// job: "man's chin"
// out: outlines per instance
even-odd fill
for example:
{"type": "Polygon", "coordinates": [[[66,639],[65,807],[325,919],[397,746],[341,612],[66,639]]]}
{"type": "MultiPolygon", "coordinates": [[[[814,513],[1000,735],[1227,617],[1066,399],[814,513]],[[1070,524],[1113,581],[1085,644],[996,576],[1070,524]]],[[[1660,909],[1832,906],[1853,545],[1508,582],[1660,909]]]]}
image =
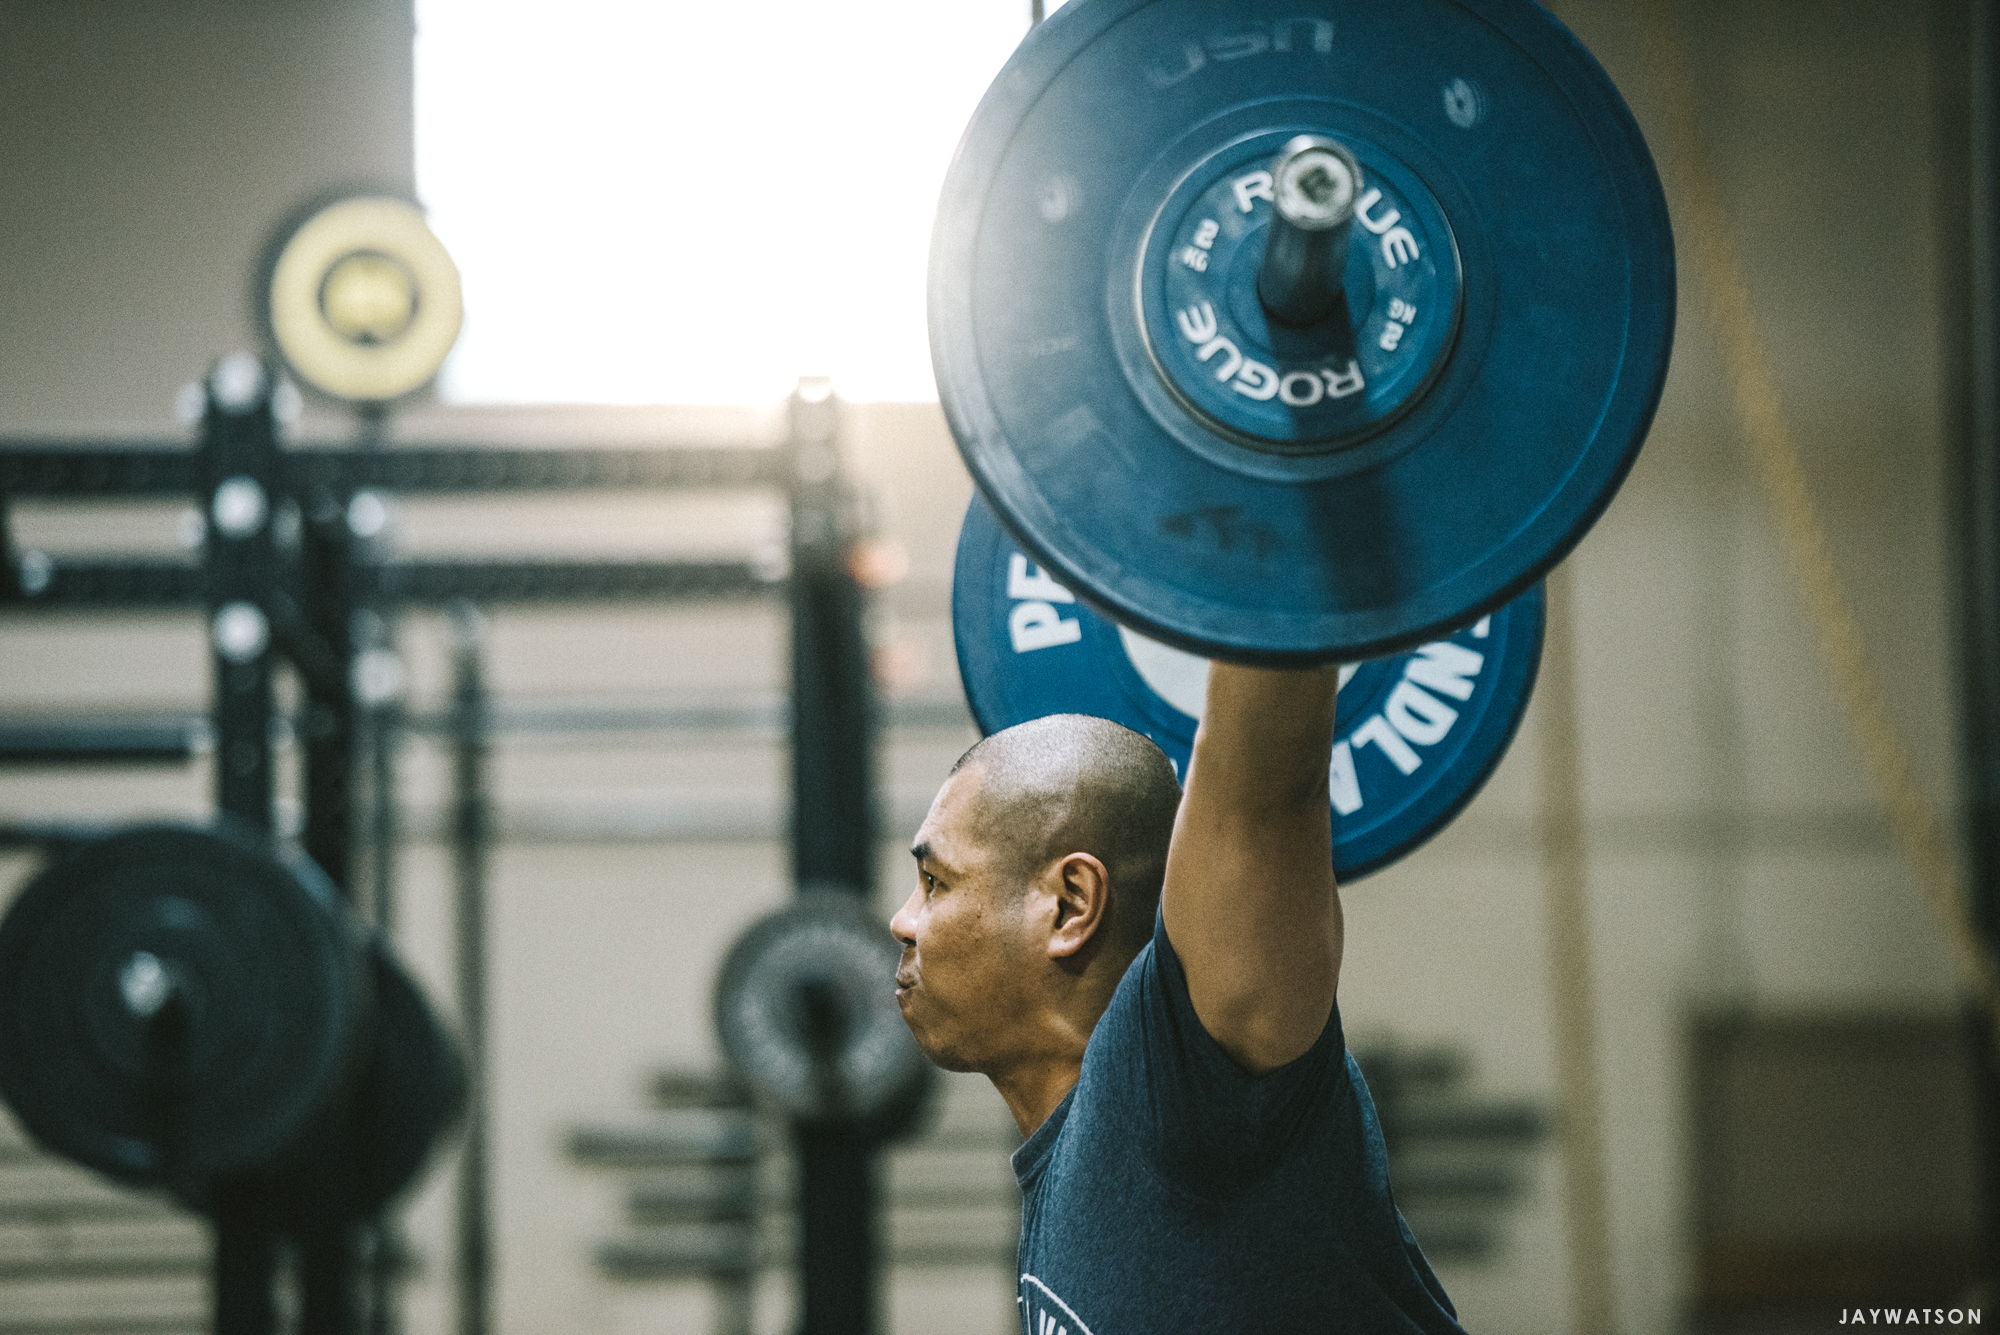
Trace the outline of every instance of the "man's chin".
{"type": "Polygon", "coordinates": [[[973,1062],[950,1053],[934,1053],[926,1050],[924,1055],[939,1069],[954,1073],[975,1073],[980,1070],[973,1062]]]}
{"type": "Polygon", "coordinates": [[[961,1052],[912,1018],[910,1004],[907,998],[901,998],[903,1017],[919,1050],[935,1065],[946,1071],[958,1073],[970,1072],[977,1069],[961,1052]]]}

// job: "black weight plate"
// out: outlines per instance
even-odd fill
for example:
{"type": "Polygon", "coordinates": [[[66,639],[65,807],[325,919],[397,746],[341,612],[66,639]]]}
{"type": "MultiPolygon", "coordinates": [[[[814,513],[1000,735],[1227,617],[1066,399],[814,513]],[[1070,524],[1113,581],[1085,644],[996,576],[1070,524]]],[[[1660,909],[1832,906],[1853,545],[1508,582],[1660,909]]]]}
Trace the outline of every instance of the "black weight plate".
{"type": "Polygon", "coordinates": [[[275,1162],[291,1149],[300,1132],[351,1088],[369,1010],[363,953],[322,873],[305,860],[284,861],[248,833],[159,827],[133,830],[87,845],[30,880],[0,924],[0,1092],[33,1138],[54,1151],[128,1183],[169,1185],[195,1201],[215,1179],[275,1162]],[[177,1002],[142,1018],[162,978],[172,979],[177,1002]]]}
{"type": "Polygon", "coordinates": [[[229,1190],[235,1212],[249,1211],[267,1227],[283,1231],[318,1229],[331,1222],[371,1219],[414,1181],[440,1138],[463,1111],[467,1076],[458,1049],[383,939],[371,936],[364,947],[370,979],[370,1020],[362,1044],[365,1054],[357,1078],[303,1127],[278,1158],[222,1183],[198,1183],[180,1188],[182,1202],[196,1211],[215,1213],[219,1192],[229,1190]]]}
{"type": "MultiPolygon", "coordinates": [[[[1368,658],[1431,640],[1526,591],[1576,543],[1619,486],[1648,428],[1668,364],[1674,312],[1672,244],[1664,201],[1645,143],[1612,84],[1564,27],[1529,0],[1079,0],[1066,6],[1022,42],[968,126],[939,203],[930,267],[931,348],[941,399],[970,470],[1030,555],[1124,624],[1199,654],[1276,664],[1368,658]],[[1207,367],[1232,369],[1233,348],[1206,360],[1171,331],[1178,313],[1191,309],[1188,264],[1181,257],[1208,234],[1204,209],[1231,210],[1227,184],[1293,133],[1321,133],[1345,142],[1389,195],[1356,227],[1348,266],[1350,300],[1371,304],[1355,365],[1384,384],[1322,420],[1270,418],[1272,379],[1242,372],[1226,386],[1198,380],[1207,367]],[[1409,280],[1442,304],[1418,313],[1405,346],[1423,365],[1382,362],[1383,303],[1409,300],[1380,284],[1409,280]],[[1378,230],[1398,198],[1412,233],[1402,257],[1386,257],[1378,230]],[[1433,268],[1420,275],[1388,263],[1408,258],[1415,248],[1433,268]]],[[[1216,321],[1262,317],[1240,307],[1241,267],[1213,275],[1216,321]]],[[[1252,232],[1269,206],[1246,196],[1238,225],[1252,232]]],[[[1257,254],[1253,235],[1236,237],[1238,255],[1257,254]]]]}
{"type": "Polygon", "coordinates": [[[933,1071],[906,1027],[892,990],[901,952],[883,921],[875,919],[855,896],[837,891],[813,891],[754,924],[732,948],[718,974],[714,1015],[723,1051],[755,1091],[799,1121],[875,1125],[888,1135],[887,1123],[905,1120],[933,1071]]]}
{"type": "Polygon", "coordinates": [[[467,1074],[462,1056],[420,990],[380,940],[371,943],[370,956],[375,982],[375,1029],[370,1063],[362,1079],[359,1096],[360,1157],[362,1165],[360,1215],[373,1215],[414,1181],[438,1141],[463,1113],[467,1092],[467,1074]]]}
{"type": "MultiPolygon", "coordinates": [[[[1334,858],[1337,876],[1349,881],[1392,862],[1436,834],[1472,799],[1500,760],[1524,714],[1540,658],[1544,600],[1539,584],[1500,610],[1439,641],[1404,654],[1358,663],[1341,686],[1332,777],[1334,858]]],[[[1110,719],[1151,737],[1184,776],[1192,747],[1206,664],[1120,628],[1075,599],[1006,537],[986,504],[975,496],[962,529],[954,571],[953,618],[961,676],[972,711],[985,734],[1054,713],[1083,713],[1110,719]]]]}

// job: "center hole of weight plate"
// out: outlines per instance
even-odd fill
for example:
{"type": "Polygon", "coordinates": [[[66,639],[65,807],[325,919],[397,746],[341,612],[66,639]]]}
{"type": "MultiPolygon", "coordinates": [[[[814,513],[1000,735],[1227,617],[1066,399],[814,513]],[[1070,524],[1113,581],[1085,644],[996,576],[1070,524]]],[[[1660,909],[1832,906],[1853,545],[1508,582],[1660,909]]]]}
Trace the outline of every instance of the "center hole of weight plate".
{"type": "Polygon", "coordinates": [[[1322,165],[1316,164],[1300,174],[1299,189],[1316,204],[1324,206],[1333,201],[1340,188],[1340,182],[1335,173],[1322,165]]]}
{"type": "Polygon", "coordinates": [[[375,346],[393,342],[407,330],[417,315],[417,283],[409,268],[394,257],[377,251],[357,251],[344,256],[330,266],[320,287],[319,306],[325,324],[344,339],[360,346],[375,346]]]}
{"type": "MultiPolygon", "coordinates": [[[[1121,625],[1117,632],[1127,657],[1145,685],[1156,695],[1182,713],[1199,721],[1203,713],[1210,660],[1155,641],[1121,625]]],[[[1339,682],[1343,689],[1354,674],[1357,664],[1342,664],[1339,669],[1339,682]]]]}

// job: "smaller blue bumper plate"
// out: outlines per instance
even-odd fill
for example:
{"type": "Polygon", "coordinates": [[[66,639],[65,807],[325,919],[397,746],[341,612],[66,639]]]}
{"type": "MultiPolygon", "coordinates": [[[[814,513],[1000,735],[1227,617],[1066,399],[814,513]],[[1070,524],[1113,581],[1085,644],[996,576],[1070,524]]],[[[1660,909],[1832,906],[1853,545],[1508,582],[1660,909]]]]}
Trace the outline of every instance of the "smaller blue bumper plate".
{"type": "MultiPolygon", "coordinates": [[[[1411,651],[1345,668],[1331,776],[1335,868],[1349,881],[1392,862],[1433,836],[1474,796],[1504,754],[1524,713],[1539,663],[1544,621],[1543,592],[1539,584],[1473,625],[1411,651]]],[[[958,661],[970,708],[984,734],[1055,713],[1084,713],[1113,720],[1151,737],[1185,775],[1206,679],[1206,661],[1139,636],[1089,608],[1022,552],[976,495],[963,524],[955,565],[953,615],[958,661]]]]}

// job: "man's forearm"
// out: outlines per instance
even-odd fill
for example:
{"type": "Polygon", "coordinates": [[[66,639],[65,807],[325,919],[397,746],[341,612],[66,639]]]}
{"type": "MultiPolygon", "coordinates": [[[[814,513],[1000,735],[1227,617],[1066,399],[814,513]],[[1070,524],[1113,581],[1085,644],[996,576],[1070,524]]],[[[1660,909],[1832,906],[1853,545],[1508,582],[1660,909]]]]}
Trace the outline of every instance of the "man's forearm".
{"type": "Polygon", "coordinates": [[[1168,863],[1163,908],[1168,934],[1182,962],[1195,1011],[1210,1034],[1239,1064],[1254,1072],[1272,1069],[1304,1053],[1322,1032],[1333,1004],[1342,946],[1342,922],[1333,872],[1328,779],[1338,675],[1334,670],[1283,672],[1217,664],[1213,670],[1168,863]]]}
{"type": "Polygon", "coordinates": [[[1336,668],[1284,671],[1217,663],[1211,669],[1203,721],[1197,736],[1195,762],[1205,785],[1212,783],[1229,792],[1245,812],[1326,811],[1338,676],[1336,668]]]}

